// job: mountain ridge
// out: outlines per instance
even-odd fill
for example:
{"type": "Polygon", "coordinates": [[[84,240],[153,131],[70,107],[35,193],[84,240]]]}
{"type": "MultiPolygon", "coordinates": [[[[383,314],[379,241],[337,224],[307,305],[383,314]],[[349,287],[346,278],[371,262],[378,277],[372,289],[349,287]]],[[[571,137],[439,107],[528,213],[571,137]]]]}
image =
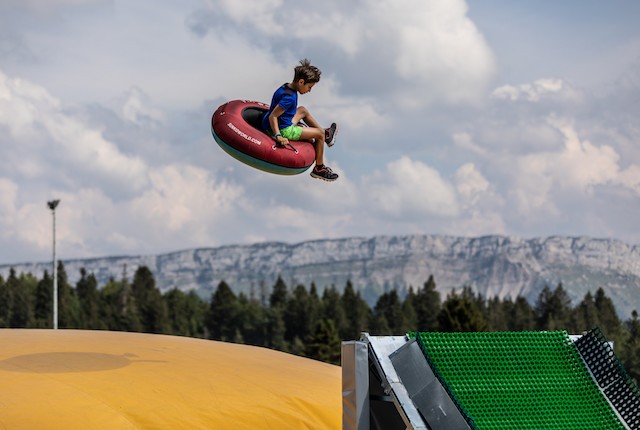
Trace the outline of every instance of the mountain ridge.
{"type": "MultiPolygon", "coordinates": [[[[462,237],[446,235],[392,235],[367,237],[349,237],[334,239],[316,239],[292,244],[274,241],[243,245],[229,245],[188,249],[155,255],[123,256],[68,260],[63,259],[70,283],[75,284],[81,267],[94,274],[101,287],[111,278],[131,277],[137,267],[145,265],[153,272],[158,287],[163,291],[176,287],[182,290],[194,290],[207,299],[220,281],[225,280],[236,293],[265,294],[280,275],[290,288],[300,283],[309,287],[313,281],[320,292],[332,285],[341,290],[349,280],[369,303],[373,304],[381,293],[396,287],[403,295],[409,287],[420,288],[432,274],[443,297],[455,288],[469,286],[485,297],[515,297],[521,294],[534,304],[541,289],[546,285],[554,289],[561,282],[575,304],[589,291],[602,287],[614,302],[621,318],[627,319],[633,309],[640,310],[640,247],[617,240],[585,237],[555,236],[528,239],[512,236],[489,235],[476,237],[462,237]]],[[[40,277],[45,270],[51,271],[51,262],[0,265],[0,275],[6,278],[11,267],[18,273],[30,273],[40,277]]]]}

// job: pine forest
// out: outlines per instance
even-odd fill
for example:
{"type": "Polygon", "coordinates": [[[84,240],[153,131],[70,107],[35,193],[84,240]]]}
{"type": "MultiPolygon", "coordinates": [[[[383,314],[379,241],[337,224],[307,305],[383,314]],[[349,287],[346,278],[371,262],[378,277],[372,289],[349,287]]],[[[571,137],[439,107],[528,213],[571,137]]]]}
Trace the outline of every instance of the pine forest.
{"type": "MultiPolygon", "coordinates": [[[[603,288],[587,293],[578,303],[572,304],[568,293],[561,285],[544,287],[534,304],[521,297],[511,299],[485,298],[474,293],[471,288],[463,286],[442,298],[436,288],[436,280],[431,276],[420,286],[412,287],[401,293],[393,289],[381,295],[372,309],[348,281],[345,286],[332,286],[319,293],[315,285],[288,285],[280,278],[271,286],[264,286],[248,294],[235,294],[232,287],[222,280],[207,301],[192,292],[185,292],[175,289],[162,293],[156,286],[153,274],[146,266],[138,267],[131,281],[124,272],[121,280],[112,279],[105,285],[99,286],[94,275],[82,269],[75,287],[69,284],[63,263],[59,261],[57,269],[59,329],[76,329],[130,331],[187,336],[266,347],[335,364],[340,364],[341,341],[358,339],[361,332],[366,331],[373,335],[401,335],[411,331],[509,331],[564,330],[571,334],[579,334],[598,326],[614,344],[615,351],[629,374],[637,383],[640,379],[640,320],[636,311],[627,316],[620,316],[603,288]]],[[[7,279],[0,278],[0,328],[52,328],[53,278],[47,271],[40,280],[30,274],[17,274],[12,269],[7,279]]]]}

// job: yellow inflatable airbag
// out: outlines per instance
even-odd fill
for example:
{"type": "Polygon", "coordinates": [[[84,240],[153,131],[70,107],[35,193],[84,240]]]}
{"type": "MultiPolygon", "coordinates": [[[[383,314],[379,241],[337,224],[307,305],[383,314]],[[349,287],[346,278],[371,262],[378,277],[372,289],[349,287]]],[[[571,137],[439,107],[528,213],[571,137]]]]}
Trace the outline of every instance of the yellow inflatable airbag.
{"type": "Polygon", "coordinates": [[[339,429],[341,425],[341,372],[339,367],[263,348],[182,337],[120,332],[57,330],[23,330],[1,329],[0,334],[0,430],[137,429],[339,429]]]}

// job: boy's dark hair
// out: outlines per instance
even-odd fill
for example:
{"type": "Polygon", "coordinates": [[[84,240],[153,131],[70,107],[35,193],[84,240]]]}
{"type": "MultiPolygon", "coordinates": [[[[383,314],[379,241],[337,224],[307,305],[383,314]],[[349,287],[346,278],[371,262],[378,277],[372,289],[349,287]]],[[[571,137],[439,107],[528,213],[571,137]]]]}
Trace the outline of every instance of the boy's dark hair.
{"type": "Polygon", "coordinates": [[[321,71],[316,67],[312,65],[309,60],[306,58],[300,61],[300,65],[296,66],[294,70],[294,82],[297,82],[298,80],[303,79],[305,83],[317,83],[320,79],[321,71]]]}

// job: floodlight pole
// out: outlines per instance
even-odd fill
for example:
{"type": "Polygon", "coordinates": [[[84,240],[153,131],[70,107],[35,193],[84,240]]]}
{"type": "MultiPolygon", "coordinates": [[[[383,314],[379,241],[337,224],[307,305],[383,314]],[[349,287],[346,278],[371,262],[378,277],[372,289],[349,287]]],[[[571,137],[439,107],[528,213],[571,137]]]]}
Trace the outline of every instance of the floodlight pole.
{"type": "Polygon", "coordinates": [[[53,220],[53,291],[53,329],[56,330],[58,329],[58,295],[57,274],[56,251],[56,225],[55,210],[60,202],[59,198],[56,200],[52,200],[47,203],[49,208],[52,212],[53,220]]]}

